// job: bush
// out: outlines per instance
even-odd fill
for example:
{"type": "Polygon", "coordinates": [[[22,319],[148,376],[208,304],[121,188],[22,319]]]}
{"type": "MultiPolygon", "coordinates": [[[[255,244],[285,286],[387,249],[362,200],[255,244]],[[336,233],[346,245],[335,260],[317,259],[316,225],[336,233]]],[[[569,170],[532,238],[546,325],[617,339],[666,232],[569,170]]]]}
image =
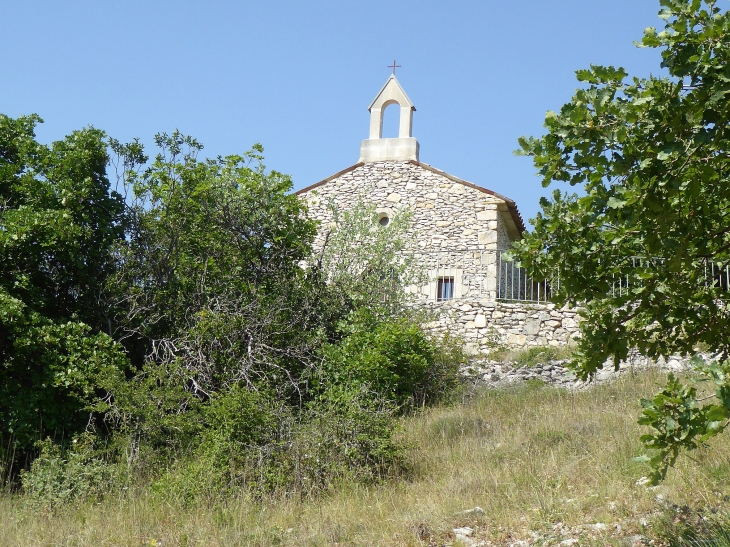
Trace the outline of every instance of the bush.
{"type": "Polygon", "coordinates": [[[463,354],[452,341],[445,339],[442,344],[435,343],[416,322],[408,318],[402,318],[379,321],[370,313],[361,309],[351,315],[341,329],[346,335],[339,343],[325,345],[322,351],[324,358],[321,381],[326,390],[331,386],[366,386],[380,396],[402,407],[411,405],[420,406],[442,399],[457,385],[459,365],[464,361],[463,354]]]}
{"type": "Polygon", "coordinates": [[[188,389],[189,375],[178,363],[162,364],[147,363],[131,380],[121,382],[115,386],[111,408],[104,418],[115,430],[114,440],[120,447],[124,445],[136,474],[154,476],[173,459],[187,452],[199,443],[206,424],[202,411],[203,401],[188,389]]]}
{"type": "Polygon", "coordinates": [[[350,388],[343,386],[334,386],[311,402],[303,419],[293,433],[291,447],[287,454],[295,489],[306,494],[328,489],[341,480],[362,483],[376,483],[386,478],[399,475],[405,470],[404,447],[393,438],[398,426],[394,416],[398,408],[391,402],[370,391],[366,387],[350,388]]]}
{"type": "Polygon", "coordinates": [[[243,491],[257,499],[266,495],[309,496],[328,490],[341,481],[373,483],[398,474],[404,469],[403,447],[394,440],[396,407],[363,388],[358,390],[333,389],[316,398],[296,416],[285,407],[275,408],[267,404],[267,397],[239,388],[222,397],[205,410],[211,421],[202,441],[188,456],[177,461],[152,487],[157,495],[187,505],[203,500],[212,502],[230,493],[243,491]]]}
{"type": "Polygon", "coordinates": [[[153,486],[156,492],[184,504],[189,504],[201,499],[214,499],[234,489],[246,488],[254,492],[269,489],[268,480],[261,480],[261,468],[268,464],[268,458],[261,458],[260,454],[280,444],[282,432],[291,418],[290,412],[285,408],[276,409],[274,397],[236,385],[226,392],[217,395],[206,404],[200,406],[200,413],[204,423],[196,444],[185,454],[178,451],[178,459],[172,466],[153,486]]]}
{"type": "Polygon", "coordinates": [[[422,406],[450,402],[459,392],[459,387],[463,385],[459,380],[459,371],[462,366],[467,364],[468,360],[463,350],[463,343],[457,339],[451,338],[448,334],[438,341],[431,339],[436,349],[434,364],[428,371],[426,376],[420,385],[421,390],[414,402],[422,406]]]}
{"type": "Polygon", "coordinates": [[[109,386],[121,378],[127,366],[127,360],[122,347],[107,334],[96,332],[87,324],[76,321],[55,321],[41,315],[20,300],[12,297],[0,289],[0,434],[9,436],[20,455],[31,453],[35,442],[49,434],[70,436],[82,432],[89,418],[89,412],[98,413],[108,409],[104,401],[109,386]]]}
{"type": "Polygon", "coordinates": [[[60,505],[100,498],[119,484],[118,468],[101,457],[96,449],[94,435],[86,433],[73,439],[69,449],[63,449],[49,439],[36,443],[41,452],[31,465],[30,470],[21,470],[21,483],[28,500],[33,507],[51,510],[60,505]]]}

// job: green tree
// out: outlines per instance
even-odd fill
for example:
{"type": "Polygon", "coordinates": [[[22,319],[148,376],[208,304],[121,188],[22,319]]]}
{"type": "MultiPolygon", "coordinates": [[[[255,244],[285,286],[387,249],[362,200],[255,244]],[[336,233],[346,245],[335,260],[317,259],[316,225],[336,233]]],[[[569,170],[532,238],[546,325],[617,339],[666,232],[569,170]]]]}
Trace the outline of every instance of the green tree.
{"type": "Polygon", "coordinates": [[[406,233],[412,217],[410,210],[402,210],[385,226],[379,225],[375,205],[366,203],[361,195],[351,209],[341,210],[333,203],[329,204],[333,219],[326,232],[324,245],[313,261],[327,279],[335,296],[342,300],[342,308],[347,311],[366,308],[381,320],[402,315],[413,303],[414,295],[406,291],[406,287],[423,283],[413,256],[407,253],[411,242],[406,233]]]}
{"type": "MultiPolygon", "coordinates": [[[[576,72],[583,86],[558,113],[548,112],[545,122],[548,133],[540,138],[520,138],[521,153],[532,157],[546,187],[554,181],[584,186],[580,195],[555,191],[551,199],[541,199],[542,212],[532,221],[536,229],[515,246],[515,255],[535,277],[559,276],[559,287],[554,284],[558,303],[582,306],[584,318],[577,360],[579,375],[588,377],[612,358],[616,367],[632,348],[650,357],[693,353],[698,345],[716,351],[724,360],[730,351],[730,295],[727,276],[730,265],[730,125],[730,16],[709,0],[660,0],[664,30],[647,28],[639,47],[660,48],[665,75],[631,79],[622,68],[596,66],[576,72]]],[[[691,449],[725,428],[730,414],[730,386],[725,366],[703,367],[697,372],[716,381],[718,399],[702,406],[695,391],[672,378],[664,391],[645,404],[642,422],[654,427],[654,433],[643,438],[648,447],[659,449],[652,461],[655,481],[662,477],[682,446],[691,449]]]]}
{"type": "Polygon", "coordinates": [[[182,381],[199,397],[205,398],[242,382],[251,389],[267,384],[295,390],[321,333],[319,297],[322,285],[300,265],[309,257],[316,224],[306,218],[306,207],[291,191],[291,178],[263,167],[260,145],[245,155],[201,160],[197,157],[203,145],[177,132],[159,135],[155,138],[161,151],[151,165],[140,173],[131,172],[128,181],[137,199],[130,211],[131,225],[129,243],[120,247],[120,269],[111,284],[118,297],[115,308],[120,340],[124,338],[138,369],[145,365],[183,367],[182,381]]]}
{"type": "Polygon", "coordinates": [[[105,393],[99,389],[124,368],[126,361],[122,348],[111,339],[103,301],[104,285],[115,267],[111,250],[124,236],[124,203],[121,196],[111,191],[105,171],[108,159],[105,133],[92,128],[78,131],[50,146],[41,145],[35,139],[34,126],[41,121],[37,115],[13,119],[0,114],[0,436],[10,436],[21,451],[46,434],[63,434],[82,429],[105,393]]]}

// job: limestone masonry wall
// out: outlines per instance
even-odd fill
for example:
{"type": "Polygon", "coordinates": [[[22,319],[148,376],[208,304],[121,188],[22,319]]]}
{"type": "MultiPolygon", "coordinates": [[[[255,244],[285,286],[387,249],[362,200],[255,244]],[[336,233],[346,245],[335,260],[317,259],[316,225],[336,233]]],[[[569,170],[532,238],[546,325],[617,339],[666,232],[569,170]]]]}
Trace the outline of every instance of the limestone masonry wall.
{"type": "Polygon", "coordinates": [[[428,284],[416,289],[419,305],[431,306],[440,317],[428,327],[437,332],[450,332],[453,336],[464,340],[467,351],[476,354],[484,353],[498,344],[514,348],[535,346],[564,345],[579,335],[575,310],[557,309],[551,304],[509,303],[495,300],[508,284],[528,290],[515,268],[501,273],[498,286],[499,249],[506,249],[521,235],[516,223],[522,221],[513,215],[506,200],[492,192],[438,171],[427,165],[410,161],[384,161],[356,165],[298,193],[307,202],[310,217],[320,222],[321,228],[315,243],[315,249],[322,245],[333,217],[328,205],[333,202],[341,211],[354,207],[360,198],[375,205],[378,212],[391,218],[403,210],[409,210],[412,216],[408,233],[412,242],[410,250],[418,259],[428,277],[428,284]],[[453,279],[453,300],[438,302],[436,293],[437,279],[453,279]]]}
{"type": "MultiPolygon", "coordinates": [[[[507,206],[502,199],[451,179],[447,176],[407,161],[363,164],[298,193],[308,204],[310,216],[321,222],[324,227],[333,219],[328,207],[330,200],[342,209],[354,207],[360,195],[367,202],[374,203],[379,211],[392,215],[403,209],[409,209],[412,213],[412,224],[409,232],[417,249],[428,251],[439,251],[455,249],[498,249],[498,243],[507,248],[511,240],[519,237],[510,221],[507,206]]],[[[325,232],[321,231],[315,245],[321,245],[325,232]]]]}
{"type": "Polygon", "coordinates": [[[426,326],[434,332],[449,333],[455,337],[464,340],[467,352],[474,355],[486,353],[500,345],[515,349],[539,346],[563,346],[580,336],[577,309],[557,308],[553,304],[513,303],[494,301],[472,301],[461,299],[429,304],[438,315],[439,319],[426,326]]]}
{"type": "Polygon", "coordinates": [[[495,299],[497,295],[497,277],[498,249],[507,249],[520,234],[507,202],[493,193],[419,163],[406,161],[359,164],[297,193],[307,203],[310,217],[320,222],[321,227],[314,244],[315,249],[321,247],[332,219],[331,203],[341,210],[352,209],[360,199],[375,205],[378,213],[392,219],[407,209],[412,217],[406,234],[410,242],[408,252],[416,256],[429,281],[417,291],[422,300],[436,299],[436,282],[439,277],[449,277],[454,279],[454,297],[484,298],[495,299]]]}
{"type": "MultiPolygon", "coordinates": [[[[642,370],[653,369],[669,372],[679,372],[691,370],[690,358],[675,356],[667,360],[661,358],[653,360],[634,353],[626,361],[622,361],[619,370],[615,370],[612,362],[606,362],[593,378],[583,381],[579,380],[574,372],[566,367],[568,360],[549,360],[533,366],[520,366],[516,363],[477,358],[471,359],[470,363],[462,368],[460,372],[462,379],[475,385],[481,385],[493,388],[500,388],[524,381],[537,380],[554,386],[572,389],[585,389],[595,384],[613,380],[621,376],[634,374],[642,370]]],[[[701,355],[707,360],[715,359],[713,355],[701,355]]]]}

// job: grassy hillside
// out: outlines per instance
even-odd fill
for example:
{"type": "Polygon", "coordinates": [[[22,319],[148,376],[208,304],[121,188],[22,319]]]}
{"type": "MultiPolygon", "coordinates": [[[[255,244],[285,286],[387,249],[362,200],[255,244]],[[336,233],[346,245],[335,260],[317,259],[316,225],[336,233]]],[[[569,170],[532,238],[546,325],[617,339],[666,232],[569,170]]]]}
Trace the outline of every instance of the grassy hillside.
{"type": "MultiPolygon", "coordinates": [[[[33,509],[22,497],[0,497],[0,546],[193,546],[276,545],[307,546],[330,545],[407,546],[458,545],[452,530],[463,525],[473,529],[471,541],[485,545],[509,545],[521,540],[534,544],[552,544],[578,537],[581,545],[631,545],[630,536],[668,534],[666,520],[675,507],[730,509],[728,479],[730,475],[730,442],[723,438],[714,443],[712,450],[697,452],[681,460],[664,485],[653,489],[639,484],[646,470],[632,459],[643,451],[637,439],[641,432],[635,421],[639,412],[638,398],[652,394],[664,378],[652,372],[575,393],[534,385],[471,394],[459,405],[431,409],[404,420],[401,434],[409,444],[410,476],[374,488],[342,484],[330,494],[313,499],[221,499],[188,507],[143,488],[132,487],[97,504],[61,508],[49,513],[33,509]],[[458,513],[479,506],[485,513],[458,513]]],[[[690,518],[686,508],[676,513],[690,518]]]]}

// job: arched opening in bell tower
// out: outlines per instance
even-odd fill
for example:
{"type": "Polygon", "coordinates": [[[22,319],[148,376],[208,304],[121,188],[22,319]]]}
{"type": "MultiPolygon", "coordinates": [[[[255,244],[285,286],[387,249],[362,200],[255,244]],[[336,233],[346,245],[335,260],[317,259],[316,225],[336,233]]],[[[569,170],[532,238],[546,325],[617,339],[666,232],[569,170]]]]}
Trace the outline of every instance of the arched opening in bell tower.
{"type": "Polygon", "coordinates": [[[399,103],[395,101],[389,101],[383,105],[382,116],[382,127],[381,138],[399,138],[401,110],[399,103]]]}

